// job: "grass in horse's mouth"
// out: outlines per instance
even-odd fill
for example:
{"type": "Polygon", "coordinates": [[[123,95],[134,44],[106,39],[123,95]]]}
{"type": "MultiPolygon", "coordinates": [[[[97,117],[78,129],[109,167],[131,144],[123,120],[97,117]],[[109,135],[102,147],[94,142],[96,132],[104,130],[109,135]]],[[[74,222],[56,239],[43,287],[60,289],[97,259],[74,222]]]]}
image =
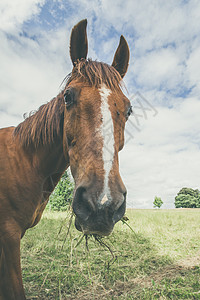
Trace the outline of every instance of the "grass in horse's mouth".
{"type": "Polygon", "coordinates": [[[84,236],[85,236],[86,245],[86,249],[89,251],[88,242],[90,236],[94,238],[97,243],[101,246],[108,249],[114,259],[114,255],[112,250],[110,246],[104,241],[104,237],[101,236],[96,234],[88,235],[85,234],[84,236]]]}
{"type": "MultiPolygon", "coordinates": [[[[112,258],[108,264],[108,269],[111,264],[112,261],[112,264],[116,261],[117,257],[118,256],[114,255],[113,251],[109,245],[105,242],[105,236],[103,236],[96,234],[83,234],[79,239],[75,247],[75,248],[79,246],[84,238],[85,238],[85,243],[87,251],[89,252],[89,247],[88,242],[90,237],[94,238],[95,241],[102,247],[107,249],[110,253],[112,257],[112,258]]],[[[130,220],[126,216],[122,217],[121,222],[124,224],[136,235],[136,234],[132,228],[132,227],[126,222],[130,220]]],[[[72,213],[69,222],[67,233],[63,244],[64,247],[65,242],[70,231],[71,225],[72,225],[72,221],[74,217],[75,216],[73,212],[72,213]]],[[[61,232],[62,228],[62,226],[60,230],[59,234],[61,232]]]]}
{"type": "MultiPolygon", "coordinates": [[[[85,236],[85,240],[86,246],[87,251],[89,251],[88,241],[90,237],[93,237],[96,242],[101,246],[108,249],[111,254],[113,258],[115,257],[111,248],[105,241],[105,236],[103,236],[96,234],[83,234],[83,235],[79,241],[76,246],[78,246],[82,241],[85,236]]],[[[130,230],[135,234],[134,230],[132,228],[127,222],[129,220],[125,215],[121,220],[122,223],[129,227],[130,230]]]]}

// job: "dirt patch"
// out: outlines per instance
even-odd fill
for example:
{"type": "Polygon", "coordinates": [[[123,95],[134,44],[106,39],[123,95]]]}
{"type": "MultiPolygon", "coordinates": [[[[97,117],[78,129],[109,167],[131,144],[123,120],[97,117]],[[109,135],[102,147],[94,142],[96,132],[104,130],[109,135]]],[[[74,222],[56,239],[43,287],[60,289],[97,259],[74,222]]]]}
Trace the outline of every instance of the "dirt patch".
{"type": "Polygon", "coordinates": [[[183,260],[180,260],[178,264],[183,267],[186,268],[193,268],[197,266],[200,266],[200,251],[193,257],[189,257],[183,260]]]}
{"type": "Polygon", "coordinates": [[[136,278],[132,280],[127,284],[130,284],[139,285],[144,287],[147,288],[152,286],[153,282],[157,282],[157,283],[161,281],[165,278],[169,278],[168,279],[177,277],[178,276],[183,275],[187,270],[188,269],[193,269],[200,266],[200,251],[198,254],[193,257],[188,257],[182,260],[178,261],[176,265],[169,265],[151,273],[151,275],[140,278],[136,278]]]}

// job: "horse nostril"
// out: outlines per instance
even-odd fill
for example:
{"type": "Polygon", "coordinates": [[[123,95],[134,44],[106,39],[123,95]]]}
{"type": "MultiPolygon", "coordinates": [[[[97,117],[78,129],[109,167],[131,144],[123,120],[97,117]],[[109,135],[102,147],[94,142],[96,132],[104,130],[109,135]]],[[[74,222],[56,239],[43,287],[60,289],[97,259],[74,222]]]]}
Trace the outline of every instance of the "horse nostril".
{"type": "Polygon", "coordinates": [[[73,210],[77,217],[78,217],[84,221],[87,221],[92,212],[92,208],[88,201],[86,188],[82,187],[80,187],[76,189],[74,200],[72,204],[72,206],[73,210]]]}
{"type": "Polygon", "coordinates": [[[126,209],[126,193],[124,193],[123,196],[124,197],[123,202],[119,208],[114,212],[113,218],[113,222],[116,223],[124,216],[126,209]]]}

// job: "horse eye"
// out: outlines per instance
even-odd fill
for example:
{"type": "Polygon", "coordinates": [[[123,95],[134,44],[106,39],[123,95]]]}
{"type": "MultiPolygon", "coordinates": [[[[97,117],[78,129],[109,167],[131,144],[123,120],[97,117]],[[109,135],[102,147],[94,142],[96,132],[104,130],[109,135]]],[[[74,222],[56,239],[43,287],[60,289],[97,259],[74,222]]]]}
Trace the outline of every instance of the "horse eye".
{"type": "Polygon", "coordinates": [[[74,97],[73,92],[71,89],[70,89],[66,90],[66,91],[64,95],[64,100],[67,108],[69,108],[73,105],[74,101],[74,97]]]}
{"type": "Polygon", "coordinates": [[[126,118],[128,119],[128,118],[133,112],[132,106],[130,106],[127,112],[126,118]]]}

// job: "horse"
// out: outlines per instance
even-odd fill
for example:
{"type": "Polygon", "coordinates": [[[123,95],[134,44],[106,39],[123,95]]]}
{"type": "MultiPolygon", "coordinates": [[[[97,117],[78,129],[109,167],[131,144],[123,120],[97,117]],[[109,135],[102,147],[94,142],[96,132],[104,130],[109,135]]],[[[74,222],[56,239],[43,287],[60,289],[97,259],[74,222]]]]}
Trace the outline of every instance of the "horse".
{"type": "Polygon", "coordinates": [[[66,169],[70,167],[75,183],[74,195],[72,205],[75,216],[75,225],[77,229],[85,234],[102,235],[109,235],[112,231],[115,224],[123,217],[126,207],[126,188],[120,176],[119,169],[118,152],[124,147],[124,134],[125,124],[131,112],[131,105],[129,99],[124,95],[122,87],[123,78],[127,71],[129,60],[129,48],[125,38],[121,35],[119,44],[114,56],[112,65],[87,59],[88,46],[87,37],[87,22],[86,18],[72,28],[70,40],[70,55],[73,66],[72,71],[65,80],[65,86],[57,96],[28,117],[16,127],[0,128],[0,300],[26,300],[22,279],[20,257],[20,241],[27,229],[36,225],[40,220],[50,195],[66,169]]]}

